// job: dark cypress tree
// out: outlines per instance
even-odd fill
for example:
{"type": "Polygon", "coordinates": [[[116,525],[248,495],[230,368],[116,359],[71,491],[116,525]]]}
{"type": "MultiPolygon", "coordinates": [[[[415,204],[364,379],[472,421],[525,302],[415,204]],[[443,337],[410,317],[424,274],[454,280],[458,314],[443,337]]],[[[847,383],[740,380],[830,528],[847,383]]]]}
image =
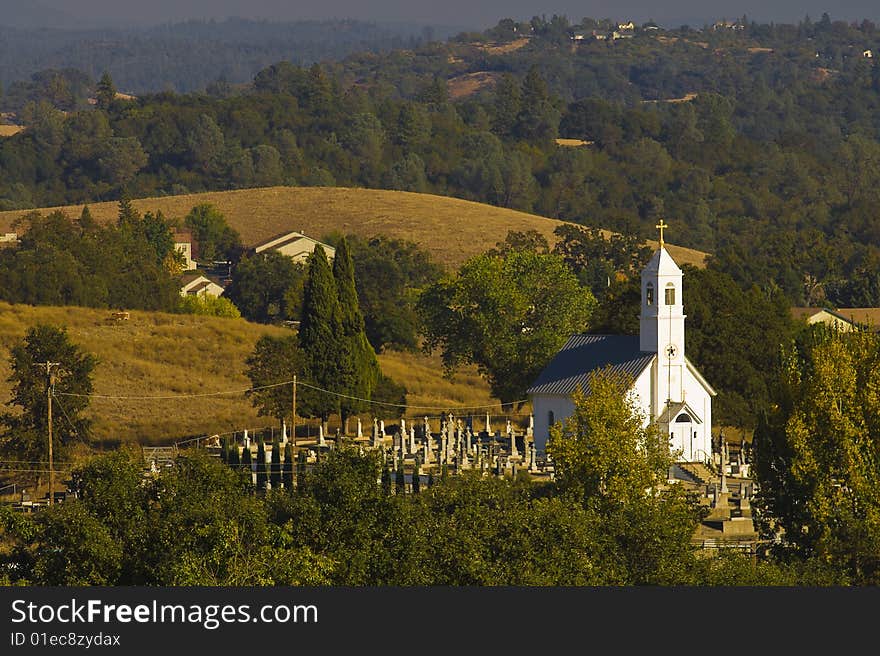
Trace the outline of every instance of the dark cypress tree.
{"type": "MultiPolygon", "coordinates": [[[[341,319],[337,292],[329,262],[322,247],[318,246],[309,258],[309,273],[304,290],[303,305],[299,334],[300,346],[306,354],[313,383],[324,390],[340,394],[339,376],[341,319]]],[[[326,435],[329,415],[339,411],[339,397],[333,394],[316,392],[308,397],[309,411],[322,419],[326,435]]]]}
{"type": "Polygon", "coordinates": [[[355,282],[354,267],[347,241],[343,236],[337,247],[333,263],[333,274],[336,284],[340,313],[341,326],[338,380],[343,393],[356,399],[342,398],[340,402],[340,410],[346,434],[348,417],[367,408],[367,402],[358,399],[370,399],[379,377],[379,367],[375,352],[366,336],[363,315],[361,311],[355,282]]]}
{"type": "Polygon", "coordinates": [[[302,482],[306,472],[307,458],[307,454],[305,450],[300,450],[297,457],[297,470],[296,475],[298,485],[302,482]]]}
{"type": "Polygon", "coordinates": [[[397,469],[395,479],[395,490],[397,494],[405,494],[405,476],[403,462],[401,461],[399,466],[397,469]]]}
{"type": "Polygon", "coordinates": [[[221,461],[225,464],[229,464],[229,449],[228,438],[224,436],[221,439],[220,457],[221,461]]]}
{"type": "Polygon", "coordinates": [[[245,472],[249,486],[253,484],[252,465],[252,455],[249,446],[245,446],[242,451],[241,458],[241,468],[243,472],[245,472]]]}
{"type": "Polygon", "coordinates": [[[391,475],[388,467],[383,467],[381,478],[381,486],[382,490],[385,495],[390,495],[391,491],[391,475]]]}
{"type": "Polygon", "coordinates": [[[260,437],[258,445],[256,468],[256,485],[258,490],[265,490],[267,486],[268,475],[267,474],[266,454],[264,441],[262,437],[260,437]]]}
{"type": "Polygon", "coordinates": [[[282,476],[281,446],[278,438],[277,437],[273,440],[271,457],[270,480],[272,489],[276,489],[280,487],[282,476]]]}
{"type": "Polygon", "coordinates": [[[289,441],[285,446],[284,453],[284,458],[282,474],[282,483],[285,489],[290,491],[293,487],[293,449],[292,445],[289,441]]]}
{"type": "Polygon", "coordinates": [[[420,463],[418,458],[416,458],[413,472],[412,477],[412,483],[411,488],[413,494],[418,494],[420,491],[420,463]]]}
{"type": "Polygon", "coordinates": [[[428,476],[427,482],[428,488],[431,488],[434,484],[434,480],[433,471],[429,471],[428,476]]]}
{"type": "Polygon", "coordinates": [[[236,470],[240,470],[241,463],[239,455],[239,449],[237,444],[234,440],[230,446],[228,457],[228,463],[232,468],[236,470]]]}

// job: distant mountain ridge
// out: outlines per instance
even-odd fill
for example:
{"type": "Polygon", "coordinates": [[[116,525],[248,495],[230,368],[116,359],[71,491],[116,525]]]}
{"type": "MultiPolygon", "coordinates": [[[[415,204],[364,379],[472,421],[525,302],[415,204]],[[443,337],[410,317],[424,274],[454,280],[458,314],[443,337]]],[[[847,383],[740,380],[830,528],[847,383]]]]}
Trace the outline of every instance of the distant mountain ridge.
{"type": "Polygon", "coordinates": [[[232,84],[250,82],[257,72],[280,61],[290,61],[300,65],[309,65],[314,62],[338,60],[356,52],[380,52],[398,48],[411,48],[428,39],[447,39],[455,28],[437,28],[405,23],[382,24],[346,19],[283,22],[234,18],[222,20],[195,20],[144,27],[96,27],[60,12],[29,4],[23,12],[13,0],[0,0],[0,82],[7,88],[12,82],[28,80],[34,73],[49,69],[77,69],[97,80],[106,70],[110,72],[117,86],[138,94],[168,90],[184,93],[203,90],[211,83],[221,79],[232,84]]]}
{"type": "Polygon", "coordinates": [[[60,10],[52,8],[31,0],[24,1],[18,0],[0,0],[0,26],[16,28],[70,28],[80,25],[80,21],[74,17],[60,10]]]}

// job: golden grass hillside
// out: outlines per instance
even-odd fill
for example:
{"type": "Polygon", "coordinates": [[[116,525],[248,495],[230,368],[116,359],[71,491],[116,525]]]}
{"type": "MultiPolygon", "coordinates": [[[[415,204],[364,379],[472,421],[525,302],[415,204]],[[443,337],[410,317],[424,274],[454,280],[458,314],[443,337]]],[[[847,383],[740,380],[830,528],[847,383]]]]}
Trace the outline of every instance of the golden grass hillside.
{"type": "MultiPolygon", "coordinates": [[[[456,268],[470,257],[488,250],[504,239],[509,231],[538,230],[553,244],[557,241],[553,230],[563,221],[459,199],[419,193],[356,188],[273,187],[161,197],[134,200],[133,205],[141,212],[161,210],[166,216],[181,219],[198,203],[211,203],[222,212],[231,226],[238,230],[246,245],[253,245],[280,233],[298,230],[317,239],[331,232],[353,233],[366,237],[382,234],[415,242],[431,252],[438,263],[456,268]]],[[[668,250],[679,264],[704,265],[706,253],[667,244],[668,250]]],[[[93,217],[101,223],[116,220],[119,205],[115,202],[89,204],[93,217]]],[[[26,212],[20,211],[0,212],[0,232],[11,230],[14,222],[26,212]]],[[[78,216],[83,205],[43,209],[43,213],[61,208],[72,216],[78,216]]],[[[676,225],[673,219],[670,235],[674,237],[676,225]]]]}
{"type": "MultiPolygon", "coordinates": [[[[132,311],[128,322],[108,323],[109,311],[80,308],[38,307],[0,303],[0,404],[8,402],[11,392],[9,358],[10,348],[24,336],[28,328],[39,323],[66,327],[71,341],[99,359],[94,372],[94,394],[104,396],[175,397],[162,399],[93,399],[88,414],[93,421],[92,437],[101,443],[134,442],[145,444],[168,444],[185,437],[273,426],[273,418],[259,416],[242,392],[251,385],[244,373],[246,360],[261,335],[289,335],[289,329],[251,323],[244,320],[132,311]],[[210,396],[186,397],[217,392],[237,392],[210,396]]],[[[432,413],[427,408],[443,407],[449,409],[498,403],[491,396],[487,385],[473,369],[465,369],[451,381],[443,378],[439,358],[416,354],[391,352],[380,356],[382,371],[409,389],[408,399],[414,418],[432,413]]],[[[64,422],[62,396],[54,420],[64,422]]],[[[381,414],[379,418],[396,419],[393,413],[381,414]]]]}

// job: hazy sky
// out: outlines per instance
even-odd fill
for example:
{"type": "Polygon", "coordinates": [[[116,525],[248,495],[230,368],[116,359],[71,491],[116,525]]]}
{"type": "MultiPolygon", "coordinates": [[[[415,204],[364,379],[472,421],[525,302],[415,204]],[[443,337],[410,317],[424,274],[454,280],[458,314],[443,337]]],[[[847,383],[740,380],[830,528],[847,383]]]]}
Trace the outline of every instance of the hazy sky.
{"type": "Polygon", "coordinates": [[[699,26],[714,19],[739,17],[744,14],[757,21],[796,22],[808,14],[816,20],[826,11],[835,19],[851,21],[866,18],[880,22],[880,3],[875,0],[744,0],[738,3],[727,0],[669,0],[660,2],[648,0],[489,0],[308,0],[37,0],[41,4],[89,20],[102,19],[117,22],[155,23],[194,18],[237,16],[252,18],[301,19],[353,18],[383,22],[389,21],[431,23],[439,25],[470,26],[481,29],[492,26],[501,18],[527,19],[534,15],[563,14],[578,22],[582,17],[627,19],[643,22],[651,18],[668,27],[676,27],[684,23],[699,26]]]}

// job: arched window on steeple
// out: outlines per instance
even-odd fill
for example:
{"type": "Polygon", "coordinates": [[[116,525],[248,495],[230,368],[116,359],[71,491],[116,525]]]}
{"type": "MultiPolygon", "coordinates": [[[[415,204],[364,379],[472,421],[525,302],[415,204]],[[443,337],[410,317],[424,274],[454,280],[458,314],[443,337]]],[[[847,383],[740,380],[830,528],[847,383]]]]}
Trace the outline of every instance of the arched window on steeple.
{"type": "Polygon", "coordinates": [[[646,298],[645,302],[648,307],[654,304],[654,287],[652,282],[648,282],[646,286],[646,298]]]}
{"type": "Polygon", "coordinates": [[[673,283],[668,283],[665,289],[665,305],[675,305],[675,287],[673,283]]]}

